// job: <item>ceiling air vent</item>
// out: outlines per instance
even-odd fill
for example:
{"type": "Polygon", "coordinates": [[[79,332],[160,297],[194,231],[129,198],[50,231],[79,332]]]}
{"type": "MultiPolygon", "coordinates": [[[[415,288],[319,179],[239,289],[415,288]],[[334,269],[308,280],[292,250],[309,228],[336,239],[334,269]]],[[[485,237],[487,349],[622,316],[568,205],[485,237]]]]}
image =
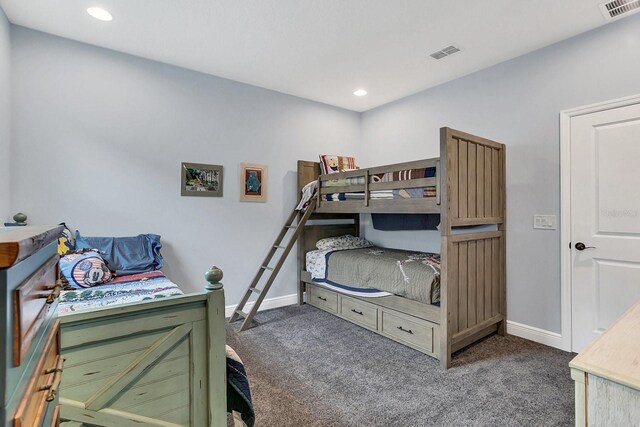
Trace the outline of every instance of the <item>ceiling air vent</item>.
{"type": "Polygon", "coordinates": [[[600,4],[600,8],[605,18],[608,20],[616,19],[621,17],[634,11],[640,11],[640,0],[616,0],[606,3],[600,4]]]}
{"type": "Polygon", "coordinates": [[[444,48],[429,55],[432,57],[437,60],[442,59],[460,51],[460,49],[453,45],[444,48]]]}

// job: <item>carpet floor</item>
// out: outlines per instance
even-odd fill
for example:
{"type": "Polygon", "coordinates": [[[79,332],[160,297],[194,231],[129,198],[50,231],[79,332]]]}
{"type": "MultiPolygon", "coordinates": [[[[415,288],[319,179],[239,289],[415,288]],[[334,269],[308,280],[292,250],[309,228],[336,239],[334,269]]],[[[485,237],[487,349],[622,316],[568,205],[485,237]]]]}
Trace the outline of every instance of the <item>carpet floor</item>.
{"type": "Polygon", "coordinates": [[[256,415],[256,427],[395,426],[569,426],[574,424],[573,395],[574,391],[568,364],[575,355],[512,336],[502,337],[494,335],[457,353],[453,359],[451,369],[443,371],[437,360],[310,306],[287,307],[260,312],[254,318],[259,325],[238,333],[240,322],[227,326],[227,341],[244,361],[250,381],[256,415]]]}

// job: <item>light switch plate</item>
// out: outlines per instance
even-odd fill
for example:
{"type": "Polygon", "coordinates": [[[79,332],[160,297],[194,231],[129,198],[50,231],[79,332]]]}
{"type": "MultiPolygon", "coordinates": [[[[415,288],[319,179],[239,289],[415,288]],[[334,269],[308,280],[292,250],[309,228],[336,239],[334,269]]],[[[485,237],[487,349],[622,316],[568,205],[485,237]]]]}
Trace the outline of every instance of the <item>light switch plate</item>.
{"type": "Polygon", "coordinates": [[[533,228],[537,229],[556,230],[557,226],[557,221],[555,215],[539,215],[534,215],[533,228]]]}

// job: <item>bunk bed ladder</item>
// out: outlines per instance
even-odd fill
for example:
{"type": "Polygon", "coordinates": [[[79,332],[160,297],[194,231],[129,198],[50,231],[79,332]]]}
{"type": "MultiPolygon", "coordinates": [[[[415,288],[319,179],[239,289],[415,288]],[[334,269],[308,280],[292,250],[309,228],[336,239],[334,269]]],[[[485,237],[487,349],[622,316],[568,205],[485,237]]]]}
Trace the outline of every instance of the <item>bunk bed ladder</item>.
{"type": "Polygon", "coordinates": [[[244,319],[239,331],[245,331],[249,326],[287,257],[309,218],[315,209],[315,199],[318,195],[314,195],[309,202],[304,210],[300,211],[294,209],[291,213],[281,231],[271,247],[265,259],[259,268],[244,296],[236,308],[229,321],[233,322],[243,317],[244,319]],[[243,311],[253,294],[257,294],[257,298],[248,312],[243,311]],[[257,286],[265,271],[268,272],[265,284],[260,288],[257,286]],[[269,265],[275,257],[275,264],[269,265]]]}

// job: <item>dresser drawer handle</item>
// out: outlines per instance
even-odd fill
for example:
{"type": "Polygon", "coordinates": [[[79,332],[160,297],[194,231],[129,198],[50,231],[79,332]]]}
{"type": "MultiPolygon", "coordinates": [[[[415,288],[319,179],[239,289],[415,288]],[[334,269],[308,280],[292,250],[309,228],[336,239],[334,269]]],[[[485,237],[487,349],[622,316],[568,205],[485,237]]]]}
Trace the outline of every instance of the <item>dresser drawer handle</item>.
{"type": "Polygon", "coordinates": [[[44,385],[39,388],[39,391],[47,391],[46,401],[53,401],[56,397],[57,393],[61,380],[63,370],[63,366],[65,359],[58,355],[58,361],[55,367],[45,370],[45,374],[49,374],[54,373],[54,377],[52,383],[44,385]]]}
{"type": "Polygon", "coordinates": [[[42,298],[46,298],[46,303],[48,304],[52,304],[60,295],[62,284],[60,280],[58,280],[54,285],[50,285],[45,289],[50,290],[52,291],[48,294],[46,294],[41,296],[42,298]]]}
{"type": "Polygon", "coordinates": [[[325,298],[320,296],[316,297],[321,300],[326,302],[328,300],[325,298]]]}
{"type": "Polygon", "coordinates": [[[359,315],[363,315],[363,312],[361,311],[359,311],[355,309],[351,309],[351,311],[359,315]]]}
{"type": "Polygon", "coordinates": [[[413,334],[413,331],[410,329],[405,329],[401,326],[399,326],[396,328],[404,332],[411,334],[413,334]]]}

